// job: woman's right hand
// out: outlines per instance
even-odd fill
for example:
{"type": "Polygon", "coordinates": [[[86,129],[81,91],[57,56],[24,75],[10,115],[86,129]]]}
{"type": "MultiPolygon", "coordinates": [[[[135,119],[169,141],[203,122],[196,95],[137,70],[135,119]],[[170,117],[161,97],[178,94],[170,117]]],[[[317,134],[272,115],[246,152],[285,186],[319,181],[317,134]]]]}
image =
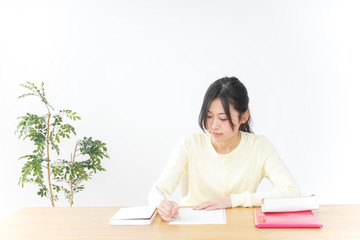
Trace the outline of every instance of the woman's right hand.
{"type": "Polygon", "coordinates": [[[179,208],[180,208],[176,202],[170,201],[170,202],[173,207],[171,208],[168,203],[164,200],[162,200],[158,206],[158,212],[160,215],[163,221],[169,222],[175,219],[175,218],[179,213],[179,208]]]}

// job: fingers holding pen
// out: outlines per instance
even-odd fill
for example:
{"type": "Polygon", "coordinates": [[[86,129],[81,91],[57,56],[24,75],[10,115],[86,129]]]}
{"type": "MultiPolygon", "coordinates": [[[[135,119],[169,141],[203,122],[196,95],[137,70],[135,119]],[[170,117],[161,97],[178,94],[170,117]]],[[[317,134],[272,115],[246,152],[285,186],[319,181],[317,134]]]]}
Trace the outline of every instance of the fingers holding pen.
{"type": "Polygon", "coordinates": [[[163,219],[167,219],[171,218],[171,212],[172,208],[164,201],[161,201],[159,205],[158,206],[158,212],[163,219]]]}
{"type": "Polygon", "coordinates": [[[171,212],[174,217],[178,215],[179,213],[180,206],[175,202],[171,201],[169,202],[172,204],[173,208],[172,207],[171,212]]]}
{"type": "Polygon", "coordinates": [[[163,221],[167,221],[168,222],[174,220],[177,214],[178,216],[179,207],[175,202],[171,201],[171,205],[174,207],[170,207],[168,203],[167,202],[163,200],[163,202],[162,200],[158,206],[158,212],[161,217],[163,221]]]}

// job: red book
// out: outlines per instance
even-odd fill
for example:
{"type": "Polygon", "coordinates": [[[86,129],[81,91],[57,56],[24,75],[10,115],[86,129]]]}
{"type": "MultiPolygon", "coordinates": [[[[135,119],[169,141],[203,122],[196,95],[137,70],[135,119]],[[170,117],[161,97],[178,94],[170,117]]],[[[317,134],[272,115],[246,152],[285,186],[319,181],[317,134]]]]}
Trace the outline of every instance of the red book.
{"type": "Polygon", "coordinates": [[[316,216],[311,210],[307,211],[293,212],[285,212],[267,213],[263,213],[260,208],[254,209],[255,222],[255,226],[259,228],[320,228],[323,226],[319,220],[316,216]]]}

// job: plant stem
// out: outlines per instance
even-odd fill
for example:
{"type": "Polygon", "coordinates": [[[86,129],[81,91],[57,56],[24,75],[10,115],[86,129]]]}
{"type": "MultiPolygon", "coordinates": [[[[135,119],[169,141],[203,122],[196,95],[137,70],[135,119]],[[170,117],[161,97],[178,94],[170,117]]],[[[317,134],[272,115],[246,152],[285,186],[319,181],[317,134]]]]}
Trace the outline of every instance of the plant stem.
{"type": "Polygon", "coordinates": [[[49,146],[49,142],[50,124],[50,120],[51,114],[52,113],[48,112],[47,127],[46,145],[47,149],[47,161],[48,179],[50,195],[50,198],[52,206],[53,207],[55,207],[53,194],[52,189],[51,179],[50,160],[49,146]]]}
{"type": "MultiPolygon", "coordinates": [[[[70,180],[70,186],[71,196],[70,203],[70,207],[72,207],[73,201],[73,182],[71,177],[70,180]]],[[[72,154],[71,156],[71,160],[72,170],[73,170],[75,159],[77,147],[78,146],[76,143],[75,147],[73,156],[72,154]]]]}

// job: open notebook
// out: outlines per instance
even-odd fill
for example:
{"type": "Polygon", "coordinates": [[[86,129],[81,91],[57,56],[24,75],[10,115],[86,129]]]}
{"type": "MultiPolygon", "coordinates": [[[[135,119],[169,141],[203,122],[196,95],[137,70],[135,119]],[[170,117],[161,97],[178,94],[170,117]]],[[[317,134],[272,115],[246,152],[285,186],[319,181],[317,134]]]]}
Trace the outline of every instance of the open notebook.
{"type": "Polygon", "coordinates": [[[155,207],[148,206],[145,206],[141,207],[128,207],[122,208],[117,212],[115,214],[110,220],[109,223],[111,225],[150,225],[153,221],[157,213],[157,208],[155,207]]]}

